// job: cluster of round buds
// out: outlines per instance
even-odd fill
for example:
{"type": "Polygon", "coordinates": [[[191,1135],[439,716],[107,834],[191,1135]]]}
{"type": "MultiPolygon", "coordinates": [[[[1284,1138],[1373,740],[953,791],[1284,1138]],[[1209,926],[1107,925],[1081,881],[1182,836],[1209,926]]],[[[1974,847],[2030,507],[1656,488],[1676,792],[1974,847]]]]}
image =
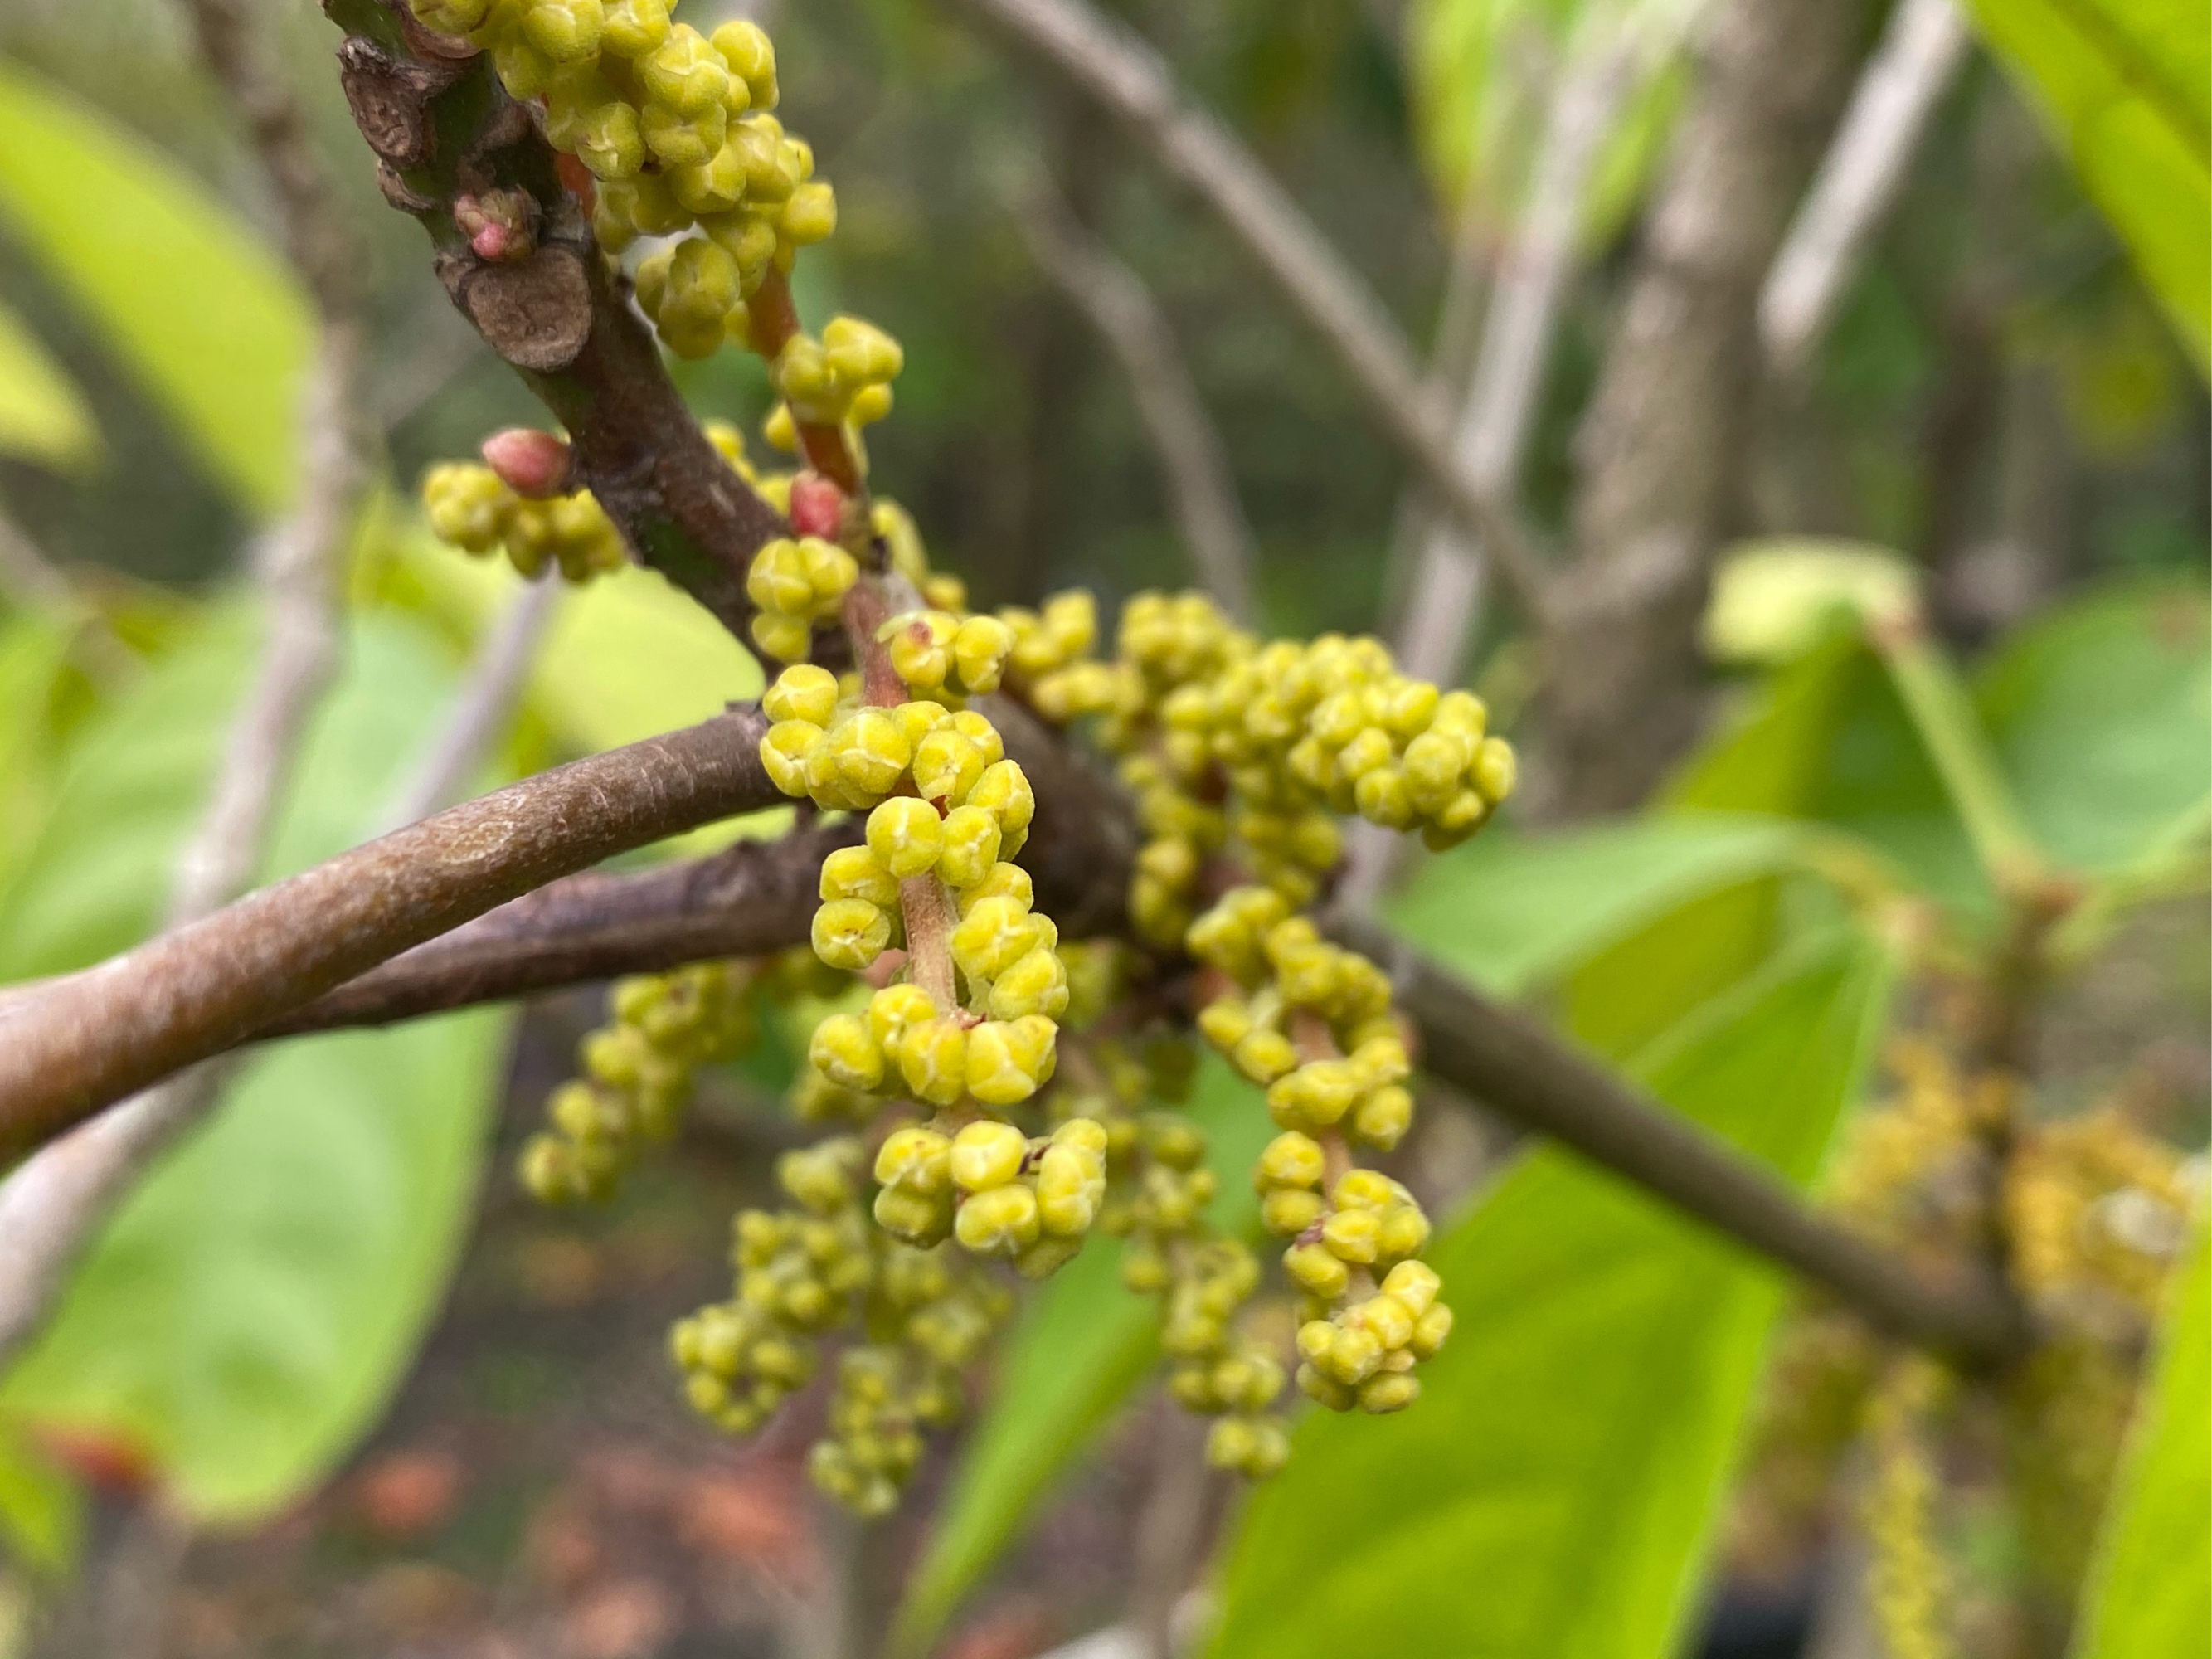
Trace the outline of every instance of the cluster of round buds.
{"type": "Polygon", "coordinates": [[[687,1394],[695,1408],[732,1432],[750,1432],[812,1375],[817,1364],[817,1338],[848,1321],[875,1275],[872,1247],[857,1186],[866,1148],[858,1137],[839,1137],[781,1156],[777,1180],[798,1206],[783,1212],[740,1211],[733,1224],[737,1284],[733,1298],[679,1322],[671,1331],[672,1354],[686,1376],[687,1394]]]}
{"type": "Polygon", "coordinates": [[[550,565],[573,582],[620,568],[627,560],[619,532],[587,489],[538,500],[521,497],[487,466],[473,463],[445,463],[432,467],[424,476],[421,491],[432,531],[442,542],[477,556],[501,549],[516,570],[526,578],[535,578],[550,565]]]}
{"type": "Polygon", "coordinates": [[[773,538],[758,548],[749,568],[745,590],[758,610],[750,625],[753,641],[770,656],[788,659],[805,657],[809,648],[813,626],[834,619],[858,574],[858,563],[846,549],[817,536],[773,538]]]}
{"type": "Polygon", "coordinates": [[[699,1065],[732,1058],[751,1046],[757,1024],[749,998],[756,982],[755,963],[735,962],[693,964],[663,975],[635,976],[617,982],[611,998],[611,1021],[584,1037],[578,1049],[583,1075],[555,1089],[547,1103],[548,1129],[531,1138],[521,1153],[520,1173],[526,1188],[546,1203],[605,1198],[641,1145],[665,1141],[674,1132],[699,1065]]]}
{"type": "Polygon", "coordinates": [[[890,412],[892,404],[890,384],[903,368],[903,350],[894,338],[876,325],[848,315],[839,315],[825,325],[819,341],[803,333],[793,334],[783,345],[770,365],[770,377],[790,420],[812,424],[855,428],[876,422],[890,412]]]}
{"type": "Polygon", "coordinates": [[[861,1324],[881,1339],[850,1347],[841,1356],[824,1434],[810,1451],[809,1472],[819,1488],[866,1517],[888,1514],[921,1454],[922,1429],[947,1427],[957,1421],[965,1405],[960,1375],[1013,1309],[1010,1293],[944,1249],[922,1250],[884,1241],[861,1324]]]}
{"type": "Polygon", "coordinates": [[[886,1513],[921,1455],[920,1430],[954,1423],[963,1406],[959,1375],[1012,1309],[1009,1295],[941,1249],[919,1249],[893,1241],[869,1223],[861,1199],[866,1145],[858,1136],[840,1136],[781,1158],[776,1174],[794,1206],[781,1212],[742,1211],[734,1222],[735,1296],[677,1322],[670,1343],[693,1407],[732,1433],[752,1431],[818,1369],[821,1338],[855,1325],[870,1337],[841,1355],[824,1437],[813,1448],[809,1467],[817,1486],[864,1515],[886,1513]]]}
{"type": "Polygon", "coordinates": [[[1235,981],[1244,994],[1217,997],[1199,1016],[1201,1033],[1249,1079],[1266,1088],[1270,1113],[1285,1129],[1340,1133],[1353,1143],[1387,1151],[1397,1146],[1412,1124],[1413,1099],[1403,1084],[1412,1066],[1400,1029],[1391,1012],[1388,978],[1368,959],[1322,940],[1309,918],[1291,915],[1286,902],[1272,888],[1233,888],[1188,928],[1186,943],[1192,955],[1235,981]],[[1317,1039],[1324,1032],[1337,1054],[1305,1058],[1286,1026],[1317,1039]]]}
{"type": "Polygon", "coordinates": [[[981,616],[962,618],[945,610],[931,609],[890,617],[878,630],[877,640],[885,647],[887,658],[902,681],[920,697],[934,698],[949,692],[960,696],[988,694],[999,689],[1016,641],[1012,629],[998,617],[981,616]]]}
{"type": "Polygon", "coordinates": [[[1164,947],[1176,945],[1195,908],[1207,859],[1223,854],[1297,907],[1310,903],[1342,849],[1334,817],[1354,812],[1393,830],[1418,830],[1438,850],[1472,836],[1511,790],[1516,769],[1511,748],[1486,732],[1486,711],[1479,698],[1401,676],[1378,641],[1329,635],[1309,643],[1260,641],[1234,626],[1206,595],[1139,593],[1124,606],[1113,662],[1097,662],[1054,641],[1032,671],[1018,644],[1012,664],[1037,711],[1055,722],[1101,714],[1100,740],[1120,756],[1146,838],[1132,886],[1130,915],[1140,935],[1164,947]]]}
{"type": "Polygon", "coordinates": [[[1012,634],[1008,662],[1031,703],[1048,718],[1061,723],[1105,707],[1114,696],[1115,678],[1112,668],[1089,658],[1097,636],[1097,604],[1089,592],[1076,590],[1049,597],[1039,611],[1017,606],[1001,607],[996,617],[1012,634]]]}
{"type": "MultiPolygon", "coordinates": [[[[1301,1361],[1297,1377],[1301,1390],[1330,1409],[1387,1413],[1405,1408],[1420,1392],[1413,1367],[1438,1351],[1451,1329],[1451,1310],[1436,1298],[1441,1282],[1433,1269],[1416,1259],[1401,1259],[1382,1275],[1379,1286],[1362,1274],[1366,1295],[1340,1290],[1333,1307],[1322,1286],[1339,1284],[1346,1262],[1328,1242],[1295,1245],[1286,1255],[1293,1278],[1308,1289],[1310,1300],[1297,1336],[1301,1361]]],[[[1370,1172],[1352,1171],[1340,1182],[1334,1219],[1348,1214],[1372,1214],[1350,1206],[1342,1182],[1370,1172]]]]}
{"type": "Polygon", "coordinates": [[[988,814],[1000,829],[996,860],[1011,860],[1023,845],[1034,814],[1035,797],[1019,764],[1006,759],[999,732],[982,714],[923,699],[887,708],[859,704],[829,672],[806,664],[786,670],[763,695],[763,708],[774,722],[761,742],[762,762],[780,790],[830,811],[867,811],[911,788],[918,800],[942,808],[947,823],[954,811],[972,805],[988,814]]]}
{"type": "Polygon", "coordinates": [[[617,253],[640,235],[693,234],[650,259],[640,274],[640,295],[672,349],[689,357],[710,354],[732,323],[744,333],[744,303],[773,267],[787,269],[797,247],[823,240],[835,229],[836,200],[828,185],[813,179],[812,151],[767,112],[779,98],[774,49],[766,33],[748,20],[724,21],[709,36],[671,18],[669,0],[410,0],[418,17],[433,28],[463,35],[489,52],[497,76],[514,98],[538,101],[547,141],[579,161],[595,179],[592,228],[603,248],[617,253]]]}
{"type": "Polygon", "coordinates": [[[1065,1120],[1048,1137],[1030,1138],[1012,1124],[987,1119],[966,1123],[950,1133],[934,1124],[910,1124],[891,1133],[878,1149],[873,1171],[879,1186],[873,1209],[876,1222],[890,1234],[925,1248],[951,1236],[969,1253],[1008,1260],[1025,1278],[1042,1278],[1072,1258],[1098,1216],[1107,1178],[1108,1133],[1097,1121],[1080,1117],[1065,1120]]]}
{"type": "Polygon", "coordinates": [[[1267,1348],[1237,1328],[1236,1317],[1259,1283],[1260,1269],[1254,1254],[1241,1242],[1212,1235],[1204,1213],[1217,1188],[1212,1170],[1205,1165],[1206,1141],[1194,1125],[1171,1114],[1154,1112],[1138,1119],[1130,1164],[1135,1192],[1114,1204],[1107,1225],[1131,1235],[1121,1263],[1123,1283],[1133,1291],[1159,1297],[1161,1346],[1171,1362],[1168,1387],[1185,1408],[1218,1418],[1209,1432],[1206,1454],[1212,1464],[1261,1479],[1279,1468],[1290,1450],[1283,1426],[1267,1411],[1284,1384],[1282,1367],[1267,1348]]]}

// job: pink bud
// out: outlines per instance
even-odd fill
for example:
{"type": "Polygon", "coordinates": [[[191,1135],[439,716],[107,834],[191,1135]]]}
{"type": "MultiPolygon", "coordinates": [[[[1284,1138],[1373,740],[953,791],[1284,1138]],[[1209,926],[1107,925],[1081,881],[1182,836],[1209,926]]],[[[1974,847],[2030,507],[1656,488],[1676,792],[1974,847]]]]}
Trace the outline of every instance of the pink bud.
{"type": "Polygon", "coordinates": [[[515,427],[495,433],[483,441],[480,451],[485,462],[502,482],[521,496],[539,499],[566,494],[571,488],[572,454],[568,442],[548,432],[515,427]]]}
{"type": "Polygon", "coordinates": [[[835,540],[839,536],[846,497],[837,485],[817,472],[802,471],[793,478],[789,489],[788,516],[793,529],[797,534],[835,540]]]}

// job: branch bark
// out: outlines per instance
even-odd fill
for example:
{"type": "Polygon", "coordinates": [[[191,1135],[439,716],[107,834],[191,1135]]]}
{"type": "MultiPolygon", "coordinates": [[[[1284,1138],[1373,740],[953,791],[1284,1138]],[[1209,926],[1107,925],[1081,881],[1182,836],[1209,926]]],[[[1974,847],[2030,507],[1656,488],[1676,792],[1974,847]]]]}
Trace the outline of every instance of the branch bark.
{"type": "Polygon", "coordinates": [[[1514,517],[1471,477],[1454,453],[1446,417],[1428,392],[1415,356],[1381,301],[1243,144],[1177,86],[1168,65],[1147,45],[1078,0],[954,0],[965,10],[990,22],[1054,68],[1118,118],[1165,172],[1192,191],[1240,243],[1263,274],[1347,371],[1375,419],[1418,469],[1442,506],[1484,540],[1518,602],[1534,617],[1546,614],[1547,570],[1514,517]]]}
{"type": "Polygon", "coordinates": [[[1138,275],[1088,233],[1060,201],[1041,185],[1012,210],[1035,259],[1104,340],[1123,370],[1153,449],[1176,521],[1200,582],[1235,619],[1252,619],[1252,538],[1220,435],[1194,384],[1165,314],[1138,275]]]}
{"type": "Polygon", "coordinates": [[[1584,817],[1638,801],[1696,733],[1704,709],[1696,635],[1712,559],[1734,511],[1758,382],[1755,298],[1847,86],[1867,17],[1864,0],[1724,0],[1707,19],[1699,82],[1683,115],[1579,441],[1582,477],[1574,511],[1576,558],[1559,583],[1538,711],[1544,745],[1531,801],[1555,817],[1584,817]]]}
{"type": "Polygon", "coordinates": [[[285,1013],[400,952],[558,877],[708,821],[784,802],[760,765],[757,746],[767,723],[756,707],[744,704],[706,723],[559,767],[375,841],[8,1006],[0,1060],[0,1156],[23,1152],[129,1093],[235,1045],[285,1013]]]}
{"type": "Polygon", "coordinates": [[[806,941],[817,905],[819,866],[829,852],[860,841],[860,825],[842,820],[804,830],[776,842],[744,841],[708,857],[634,874],[586,872],[554,882],[398,956],[261,1028],[255,1040],[337,1028],[381,1025],[435,1012],[706,960],[765,955],[806,941]]]}

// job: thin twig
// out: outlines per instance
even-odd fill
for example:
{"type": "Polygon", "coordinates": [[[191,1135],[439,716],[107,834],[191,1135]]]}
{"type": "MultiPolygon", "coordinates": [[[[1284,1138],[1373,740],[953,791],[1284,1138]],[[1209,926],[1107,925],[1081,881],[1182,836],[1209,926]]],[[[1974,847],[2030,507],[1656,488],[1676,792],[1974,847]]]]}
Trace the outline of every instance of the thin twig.
{"type": "Polygon", "coordinates": [[[552,879],[701,823],[781,803],[757,756],[765,719],[749,703],[697,726],[558,767],[367,844],[8,1006],[0,1060],[0,1156],[29,1149],[136,1090],[234,1046],[285,1013],[387,959],[552,879]]]}
{"type": "MultiPolygon", "coordinates": [[[[1561,303],[1571,277],[1589,179],[1628,93],[1679,34],[1632,13],[1605,40],[1577,52],[1563,70],[1549,100],[1546,123],[1518,224],[1500,263],[1454,442],[1459,462],[1486,495],[1509,507],[1515,498],[1561,303]]],[[[1449,518],[1431,520],[1394,648],[1406,673],[1442,685],[1457,684],[1486,587],[1484,544],[1462,524],[1449,518]]],[[[1405,838],[1360,826],[1351,837],[1339,902],[1358,908],[1371,905],[1406,854],[1405,838]]],[[[1662,16],[1679,23],[1680,10],[1669,7],[1662,16]]]]}
{"type": "Polygon", "coordinates": [[[1115,115],[1164,169],[1202,200],[1348,372],[1379,424],[1414,464],[1442,505],[1482,538],[1518,602],[1534,617],[1546,613],[1547,572],[1518,522],[1468,474],[1454,453],[1446,420],[1427,392],[1416,357],[1382,302],[1243,144],[1176,84],[1170,67],[1145,43],[1078,0],[953,0],[1001,27],[1115,115]]]}
{"type": "Polygon", "coordinates": [[[1866,245],[1900,189],[1914,150],[1929,117],[1964,61],[1971,44],[1967,21],[1957,0],[1901,0],[1891,15],[1881,40],[1861,75],[1841,125],[1765,281],[1758,307],[1762,343],[1771,368],[1786,379],[1802,374],[1863,257],[1866,245]]]}
{"type": "Polygon", "coordinates": [[[378,823],[385,829],[396,829],[429,815],[461,795],[507,720],[526,680],[538,643],[559,598],[560,582],[550,576],[525,586],[511,600],[480,643],[465,678],[456,691],[442,726],[378,823]]]}
{"type": "MultiPolygon", "coordinates": [[[[172,929],[204,919],[246,889],[257,872],[307,724],[337,666],[338,556],[366,473],[357,393],[363,344],[352,281],[358,250],[318,161],[299,106],[268,54],[246,0],[189,0],[187,8],[209,71],[244,119],[256,158],[272,188],[283,243],[316,307],[320,332],[302,413],[302,484],[290,514],[261,540],[253,574],[266,604],[266,635],[255,678],[235,715],[204,816],[179,857],[164,921],[172,929]]],[[[0,1237],[8,1245],[0,1277],[0,1368],[42,1327],[74,1263],[104,1219],[155,1157],[216,1103],[225,1068],[203,1066],[174,1077],[31,1158],[0,1184],[0,1237]]]]}
{"type": "Polygon", "coordinates": [[[1198,392],[1164,313],[1140,277],[1083,227],[1049,187],[1039,184],[1013,204],[1014,216],[1036,262],[1099,333],[1124,372],[1150,440],[1176,524],[1201,583],[1232,617],[1247,623],[1252,618],[1252,538],[1220,434],[1198,392]]]}

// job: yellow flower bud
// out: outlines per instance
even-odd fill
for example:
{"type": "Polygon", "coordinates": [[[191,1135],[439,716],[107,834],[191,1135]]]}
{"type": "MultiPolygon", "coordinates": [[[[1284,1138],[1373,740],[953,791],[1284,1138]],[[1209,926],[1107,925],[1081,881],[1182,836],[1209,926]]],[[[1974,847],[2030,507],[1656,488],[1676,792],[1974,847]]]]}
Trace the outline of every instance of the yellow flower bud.
{"type": "Polygon", "coordinates": [[[1041,1226],[1036,1194],[1026,1185],[1012,1183],[972,1194],[959,1205],[956,1218],[955,1233],[963,1247],[979,1254],[1012,1255],[1036,1243],[1041,1226]]]}
{"type": "Polygon", "coordinates": [[[913,797],[892,797],[874,808],[866,821],[867,848],[893,877],[902,880],[921,875],[935,868],[943,840],[943,824],[934,807],[913,797]]]}
{"type": "Polygon", "coordinates": [[[825,903],[816,912],[811,933],[816,955],[830,966],[856,972],[866,968],[890,943],[890,919],[884,909],[863,899],[843,899],[825,903]]]}
{"type": "Polygon", "coordinates": [[[973,1194],[1000,1187],[1017,1178],[1027,1152],[1027,1139],[1019,1129],[1007,1123],[985,1121],[965,1125],[951,1142],[949,1167],[951,1179],[963,1190],[973,1194]]]}

